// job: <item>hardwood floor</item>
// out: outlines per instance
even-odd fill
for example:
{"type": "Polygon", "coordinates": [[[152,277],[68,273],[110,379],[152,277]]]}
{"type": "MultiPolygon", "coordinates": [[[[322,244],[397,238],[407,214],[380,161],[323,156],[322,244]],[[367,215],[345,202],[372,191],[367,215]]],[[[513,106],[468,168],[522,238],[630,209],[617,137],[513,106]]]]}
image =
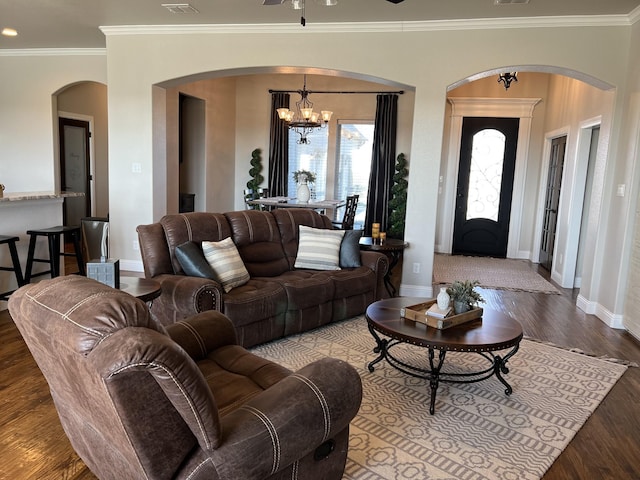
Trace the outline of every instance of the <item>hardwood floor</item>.
{"type": "MultiPolygon", "coordinates": [[[[86,480],[95,478],[73,451],[58,420],[46,383],[22,340],[7,311],[0,313],[0,479],[49,479],[86,480]]],[[[629,368],[602,403],[544,477],[545,480],[608,479],[623,480],[640,479],[640,368],[629,368]]],[[[610,329],[594,316],[585,314],[575,307],[575,291],[563,289],[561,295],[550,295],[482,289],[482,294],[487,302],[486,306],[506,312],[521,322],[527,336],[554,343],[561,346],[578,348],[597,356],[605,355],[640,363],[640,342],[626,332],[610,329]]],[[[538,270],[547,278],[545,270],[538,270]]]]}

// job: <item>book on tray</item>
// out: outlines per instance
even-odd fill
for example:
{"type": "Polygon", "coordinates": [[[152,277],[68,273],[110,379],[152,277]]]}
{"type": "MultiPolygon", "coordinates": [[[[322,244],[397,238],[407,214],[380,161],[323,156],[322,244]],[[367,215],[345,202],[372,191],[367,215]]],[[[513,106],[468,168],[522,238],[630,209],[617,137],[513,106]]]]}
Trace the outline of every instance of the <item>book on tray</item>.
{"type": "Polygon", "coordinates": [[[450,315],[453,311],[452,307],[447,307],[447,308],[443,310],[438,307],[437,303],[434,303],[434,304],[430,306],[426,312],[426,315],[429,316],[439,318],[445,318],[450,315]]]}

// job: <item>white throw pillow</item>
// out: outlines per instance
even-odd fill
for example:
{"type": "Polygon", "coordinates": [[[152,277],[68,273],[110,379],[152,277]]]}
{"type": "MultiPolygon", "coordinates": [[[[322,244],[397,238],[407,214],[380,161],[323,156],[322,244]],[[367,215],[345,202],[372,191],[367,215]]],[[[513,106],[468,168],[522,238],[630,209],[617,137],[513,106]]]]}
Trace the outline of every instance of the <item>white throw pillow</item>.
{"type": "Polygon", "coordinates": [[[299,227],[299,239],[297,256],[294,266],[295,268],[321,270],[340,270],[339,259],[340,247],[345,231],[341,230],[318,229],[301,225],[299,227]]]}
{"type": "Polygon", "coordinates": [[[235,245],[230,237],[225,238],[227,239],[217,242],[202,241],[202,247],[203,253],[207,261],[215,273],[218,281],[227,293],[235,287],[243,285],[249,281],[250,277],[235,245]]]}

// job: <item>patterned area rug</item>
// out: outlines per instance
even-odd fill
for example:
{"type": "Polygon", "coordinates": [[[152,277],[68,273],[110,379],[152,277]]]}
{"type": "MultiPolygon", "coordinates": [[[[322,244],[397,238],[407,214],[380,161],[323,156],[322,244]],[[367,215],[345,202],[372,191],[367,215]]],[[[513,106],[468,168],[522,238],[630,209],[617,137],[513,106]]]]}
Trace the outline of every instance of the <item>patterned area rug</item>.
{"type": "Polygon", "coordinates": [[[499,259],[487,257],[478,257],[455,255],[435,254],[434,259],[433,276],[435,284],[450,284],[457,280],[478,280],[481,287],[507,290],[554,294],[559,294],[558,290],[549,282],[532,269],[528,261],[512,259],[499,259]]]}
{"type": "MultiPolygon", "coordinates": [[[[495,378],[472,384],[441,384],[438,390],[435,415],[428,414],[429,395],[426,381],[402,374],[383,361],[370,373],[365,366],[377,356],[371,351],[375,344],[362,316],[251,349],[254,353],[273,360],[294,370],[325,356],[343,359],[359,370],[363,383],[363,400],[359,413],[351,423],[350,446],[344,480],[502,479],[507,480],[540,479],[624,372],[625,366],[523,339],[519,350],[508,363],[510,371],[505,377],[513,388],[513,393],[506,397],[503,385],[495,378]]],[[[485,360],[477,354],[448,352],[445,363],[447,371],[469,371],[485,360]]],[[[412,345],[394,347],[393,353],[418,363],[425,363],[426,351],[412,345]]]]}

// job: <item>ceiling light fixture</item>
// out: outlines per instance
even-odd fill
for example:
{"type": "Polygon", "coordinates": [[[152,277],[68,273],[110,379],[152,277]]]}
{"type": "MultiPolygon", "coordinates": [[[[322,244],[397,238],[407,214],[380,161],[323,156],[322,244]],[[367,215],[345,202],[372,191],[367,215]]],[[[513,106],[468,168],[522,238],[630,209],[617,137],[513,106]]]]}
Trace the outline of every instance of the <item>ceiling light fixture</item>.
{"type": "Polygon", "coordinates": [[[504,73],[501,73],[498,78],[498,83],[502,82],[504,85],[506,91],[510,88],[512,82],[517,82],[518,81],[517,76],[517,72],[508,72],[504,73]]]}
{"type": "Polygon", "coordinates": [[[315,129],[324,128],[330,121],[333,111],[323,110],[319,113],[313,111],[313,104],[308,97],[311,92],[306,89],[306,75],[304,75],[304,85],[302,90],[297,90],[301,97],[296,104],[296,112],[287,108],[277,108],[278,117],[287,124],[288,128],[294,131],[299,135],[298,144],[309,144],[310,142],[307,136],[315,129]]]}
{"type": "Polygon", "coordinates": [[[12,28],[6,27],[4,28],[3,28],[1,32],[3,36],[12,37],[14,37],[18,35],[18,31],[12,28]]]}

